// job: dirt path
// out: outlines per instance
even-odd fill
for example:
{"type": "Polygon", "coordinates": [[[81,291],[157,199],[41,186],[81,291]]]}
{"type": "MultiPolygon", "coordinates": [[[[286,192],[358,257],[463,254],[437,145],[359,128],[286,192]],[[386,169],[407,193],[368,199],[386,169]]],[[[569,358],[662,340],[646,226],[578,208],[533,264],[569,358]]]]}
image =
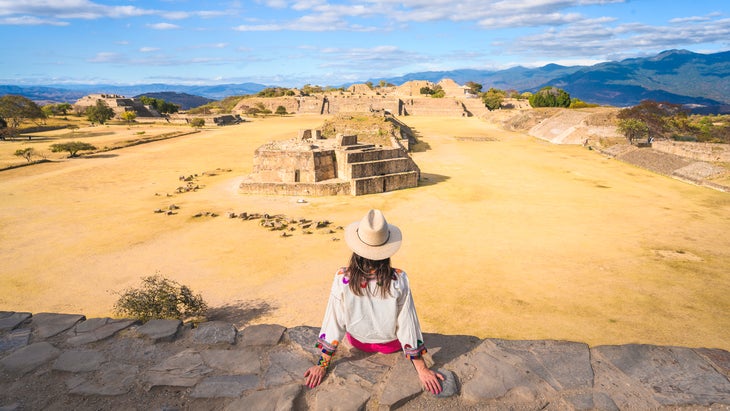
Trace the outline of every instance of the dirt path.
{"type": "Polygon", "coordinates": [[[225,218],[226,212],[264,212],[331,221],[340,226],[359,219],[368,208],[378,207],[404,231],[404,245],[393,263],[409,272],[424,330],[428,332],[525,339],[566,339],[594,344],[644,343],[730,348],[730,237],[730,196],[656,175],[576,146],[557,146],[517,133],[505,132],[476,119],[406,117],[406,121],[431,148],[413,155],[423,174],[422,187],[374,196],[313,198],[302,204],[291,197],[249,196],[236,193],[237,182],[251,170],[253,149],[268,140],[292,138],[298,129],[320,126],[321,116],[261,120],[115,151],[113,155],[43,164],[0,173],[0,224],[2,272],[0,279],[0,310],[78,312],[92,316],[111,314],[116,291],[138,284],[139,278],[157,271],[202,293],[211,306],[238,305],[258,315],[254,321],[296,325],[319,325],[332,274],[350,256],[339,233],[282,238],[253,222],[225,218]],[[174,195],[181,175],[197,174],[201,190],[174,195]],[[193,218],[196,212],[215,211],[222,216],[193,218]],[[178,205],[177,215],[152,212],[178,205]]]}

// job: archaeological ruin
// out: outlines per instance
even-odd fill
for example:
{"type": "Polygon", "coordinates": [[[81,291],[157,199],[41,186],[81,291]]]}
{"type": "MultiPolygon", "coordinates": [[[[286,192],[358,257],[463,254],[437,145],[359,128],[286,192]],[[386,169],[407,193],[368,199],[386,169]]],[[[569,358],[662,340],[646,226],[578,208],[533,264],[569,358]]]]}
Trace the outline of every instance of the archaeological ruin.
{"type": "Polygon", "coordinates": [[[387,146],[358,142],[358,135],[339,134],[333,139],[324,139],[320,130],[300,130],[297,137],[291,140],[270,142],[258,148],[254,154],[253,173],[245,177],[240,186],[241,193],[308,196],[357,195],[373,194],[414,187],[418,185],[420,171],[402,143],[394,137],[390,137],[391,145],[387,146]]]}

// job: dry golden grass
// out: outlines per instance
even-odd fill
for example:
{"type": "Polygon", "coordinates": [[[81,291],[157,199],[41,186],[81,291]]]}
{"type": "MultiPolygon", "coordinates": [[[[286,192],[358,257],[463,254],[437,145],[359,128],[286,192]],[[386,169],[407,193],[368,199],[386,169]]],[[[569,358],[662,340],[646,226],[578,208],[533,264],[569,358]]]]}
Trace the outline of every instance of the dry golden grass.
{"type": "MultiPolygon", "coordinates": [[[[3,274],[0,278],[0,310],[74,312],[94,316],[110,315],[117,291],[139,284],[139,278],[157,272],[199,291],[212,306],[237,305],[261,314],[252,321],[289,326],[320,324],[333,272],[350,257],[340,233],[282,237],[253,223],[224,217],[226,212],[250,211],[329,220],[340,226],[359,219],[370,207],[377,207],[404,232],[404,246],[392,261],[409,273],[424,331],[520,339],[564,339],[597,344],[645,343],[730,348],[730,195],[693,186],[612,160],[581,147],[552,145],[518,133],[505,132],[474,118],[404,118],[430,149],[413,154],[423,173],[420,188],[360,197],[309,198],[307,203],[297,203],[297,198],[238,194],[239,178],[251,171],[253,150],[268,140],[294,138],[298,129],[321,126],[322,116],[267,118],[236,126],[207,129],[198,134],[112,151],[103,156],[63,160],[0,172],[3,274]],[[181,175],[197,174],[201,190],[174,195],[181,175]],[[177,215],[156,214],[152,210],[178,204],[177,215]],[[195,212],[220,212],[219,218],[193,218],[195,212]]],[[[88,138],[103,145],[134,131],[121,127],[96,128],[111,133],[88,138]]],[[[14,143],[2,143],[0,160],[12,155],[14,143]]]]}

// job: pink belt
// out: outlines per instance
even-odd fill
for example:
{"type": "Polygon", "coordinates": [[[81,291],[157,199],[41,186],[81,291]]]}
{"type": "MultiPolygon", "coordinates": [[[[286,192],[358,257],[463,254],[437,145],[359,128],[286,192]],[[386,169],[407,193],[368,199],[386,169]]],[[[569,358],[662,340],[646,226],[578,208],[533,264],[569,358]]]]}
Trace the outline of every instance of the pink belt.
{"type": "Polygon", "coordinates": [[[347,332],[346,337],[349,343],[355,348],[362,351],[367,352],[377,352],[387,354],[393,353],[401,350],[402,348],[400,343],[398,339],[385,343],[365,343],[358,340],[352,336],[347,332]]]}

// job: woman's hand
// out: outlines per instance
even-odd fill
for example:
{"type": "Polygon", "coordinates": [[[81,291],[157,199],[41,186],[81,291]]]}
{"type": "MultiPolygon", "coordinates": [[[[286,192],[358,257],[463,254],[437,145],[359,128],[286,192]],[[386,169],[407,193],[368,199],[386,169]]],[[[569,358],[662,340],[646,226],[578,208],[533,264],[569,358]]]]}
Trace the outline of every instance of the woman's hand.
{"type": "Polygon", "coordinates": [[[310,388],[314,388],[318,386],[322,381],[326,373],[326,368],[316,365],[309,368],[304,374],[305,380],[305,384],[310,388]]]}
{"type": "Polygon", "coordinates": [[[444,376],[428,368],[422,358],[412,359],[412,361],[418,373],[419,379],[424,388],[435,395],[440,393],[442,389],[440,381],[444,381],[444,376]]]}

